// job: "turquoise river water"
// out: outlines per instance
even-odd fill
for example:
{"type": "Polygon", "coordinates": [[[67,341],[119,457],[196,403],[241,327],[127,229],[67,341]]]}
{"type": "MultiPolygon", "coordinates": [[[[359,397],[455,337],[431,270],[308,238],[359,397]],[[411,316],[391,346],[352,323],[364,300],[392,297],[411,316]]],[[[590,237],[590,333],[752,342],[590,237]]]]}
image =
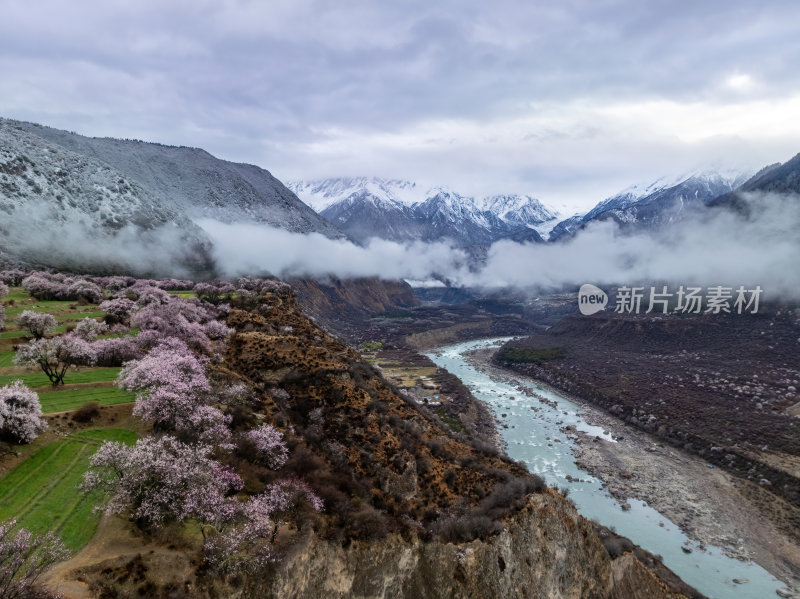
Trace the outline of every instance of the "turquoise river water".
{"type": "Polygon", "coordinates": [[[763,599],[777,596],[775,591],[785,585],[755,563],[744,562],[725,556],[721,548],[708,546],[703,550],[685,536],[676,525],[641,501],[630,499],[630,511],[623,511],[617,501],[601,488],[601,481],[576,466],[572,450],[574,441],[560,430],[567,425],[574,425],[579,430],[613,440],[601,428],[590,425],[581,418],[579,406],[551,389],[509,375],[520,385],[556,404],[556,408],[520,392],[514,385],[494,379],[470,365],[463,355],[473,350],[497,347],[509,338],[495,338],[462,343],[440,348],[427,355],[439,366],[458,376],[477,398],[489,406],[498,418],[509,426],[500,430],[507,444],[510,457],[526,464],[531,471],[544,477],[550,486],[569,487],[571,498],[582,515],[609,526],[651,552],[662,556],[664,563],[688,583],[712,599],[763,599]],[[693,548],[688,555],[680,547],[685,544],[693,548]],[[732,579],[748,579],[747,584],[735,584],[732,579]],[[567,482],[568,475],[584,482],[567,482]]]}

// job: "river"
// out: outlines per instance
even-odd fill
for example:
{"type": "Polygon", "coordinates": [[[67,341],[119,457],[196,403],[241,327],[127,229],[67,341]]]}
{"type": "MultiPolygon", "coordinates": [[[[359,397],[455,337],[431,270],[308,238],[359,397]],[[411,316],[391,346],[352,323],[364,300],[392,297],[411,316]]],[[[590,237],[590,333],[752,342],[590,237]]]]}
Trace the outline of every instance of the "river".
{"type": "Polygon", "coordinates": [[[611,440],[610,436],[601,428],[588,424],[581,416],[580,406],[552,390],[509,374],[516,384],[496,380],[468,363],[464,355],[472,350],[498,347],[510,338],[495,338],[461,343],[437,349],[426,355],[435,363],[458,377],[479,400],[483,401],[506,426],[499,429],[506,443],[509,456],[526,464],[531,471],[544,477],[550,486],[569,487],[569,495],[582,515],[610,527],[649,551],[662,556],[664,563],[685,581],[711,599],[763,599],[777,596],[775,591],[785,585],[755,563],[741,561],[725,556],[721,547],[707,546],[703,549],[686,537],[676,525],[651,507],[638,500],[630,499],[630,511],[623,511],[617,501],[603,489],[601,481],[576,466],[572,450],[574,441],[560,430],[571,424],[579,430],[611,440]],[[515,385],[526,387],[553,405],[520,392],[515,385]],[[680,548],[686,544],[693,550],[688,555],[680,548]],[[746,584],[733,583],[733,579],[748,579],[746,584]],[[581,481],[569,483],[567,476],[581,481]]]}

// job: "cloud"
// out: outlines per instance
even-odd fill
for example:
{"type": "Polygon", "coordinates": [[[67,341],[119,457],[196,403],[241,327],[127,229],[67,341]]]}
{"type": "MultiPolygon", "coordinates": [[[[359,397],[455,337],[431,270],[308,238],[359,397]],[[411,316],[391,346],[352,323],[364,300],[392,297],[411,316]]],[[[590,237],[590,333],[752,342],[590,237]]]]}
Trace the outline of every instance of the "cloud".
{"type": "Polygon", "coordinates": [[[119,272],[147,276],[197,276],[212,267],[210,242],[199,228],[188,222],[182,223],[182,227],[173,222],[146,228],[129,223],[119,228],[103,226],[93,214],[76,210],[58,210],[50,199],[29,198],[16,205],[7,206],[0,224],[0,258],[4,252],[12,259],[20,259],[29,265],[87,272],[119,272]]]}
{"type": "Polygon", "coordinates": [[[658,284],[762,287],[766,297],[800,298],[800,272],[796,267],[800,244],[795,228],[800,220],[800,198],[794,196],[750,195],[748,199],[753,210],[750,218],[724,210],[709,211],[702,219],[678,224],[656,233],[623,233],[614,222],[596,222],[566,243],[542,244],[501,241],[491,246],[484,266],[468,269],[465,253],[445,243],[404,245],[375,239],[364,248],[343,240],[331,240],[318,234],[302,235],[256,225],[224,224],[209,220],[199,223],[215,243],[217,260],[228,275],[268,272],[282,277],[335,275],[339,277],[375,276],[387,279],[418,279],[445,278],[456,286],[496,288],[511,287],[536,292],[574,289],[587,282],[603,285],[654,285],[658,284]]]}
{"type": "Polygon", "coordinates": [[[541,246],[499,242],[491,248],[486,265],[479,273],[471,275],[462,282],[473,285],[531,287],[547,290],[574,287],[585,282],[600,284],[654,285],[659,282],[688,285],[762,286],[768,296],[800,298],[800,272],[796,267],[800,244],[796,231],[800,218],[800,197],[795,196],[748,194],[752,215],[747,217],[725,210],[710,211],[701,219],[677,224],[657,233],[624,234],[614,222],[597,222],[567,242],[541,246]]]}
{"type": "Polygon", "coordinates": [[[467,258],[465,253],[444,242],[401,244],[375,238],[363,248],[345,240],[333,240],[317,233],[301,234],[263,225],[238,223],[227,224],[212,220],[202,220],[197,223],[204,229],[213,242],[219,267],[226,276],[267,273],[285,278],[300,276],[322,278],[329,275],[345,278],[375,276],[387,279],[426,279],[433,275],[454,276],[466,268],[467,258]]]}

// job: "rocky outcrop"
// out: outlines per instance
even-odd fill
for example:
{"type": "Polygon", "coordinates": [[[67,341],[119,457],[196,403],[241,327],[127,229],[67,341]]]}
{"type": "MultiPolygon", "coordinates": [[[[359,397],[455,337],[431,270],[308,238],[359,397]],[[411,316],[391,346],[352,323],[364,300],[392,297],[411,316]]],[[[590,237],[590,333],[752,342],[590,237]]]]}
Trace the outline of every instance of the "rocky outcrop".
{"type": "MultiPolygon", "coordinates": [[[[554,493],[532,496],[527,507],[508,521],[502,532],[487,539],[461,544],[413,541],[407,542],[393,536],[378,542],[356,542],[345,548],[312,537],[303,550],[276,576],[270,590],[273,597],[380,598],[424,599],[429,598],[566,598],[576,599],[647,596],[652,598],[673,596],[655,593],[646,595],[614,594],[611,562],[589,523],[578,515],[569,503],[554,493]]],[[[614,570],[622,588],[626,585],[635,588],[636,580],[627,580],[626,571],[638,574],[635,557],[630,564],[614,570]]]]}

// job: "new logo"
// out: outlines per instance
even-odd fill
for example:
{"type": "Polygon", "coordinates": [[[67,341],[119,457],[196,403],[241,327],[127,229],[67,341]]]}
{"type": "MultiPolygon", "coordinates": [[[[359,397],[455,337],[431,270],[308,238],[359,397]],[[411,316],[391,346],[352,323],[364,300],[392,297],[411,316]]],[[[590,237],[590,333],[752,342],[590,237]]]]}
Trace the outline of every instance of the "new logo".
{"type": "Polygon", "coordinates": [[[578,302],[580,312],[584,315],[591,315],[603,310],[608,303],[608,296],[603,290],[592,284],[583,284],[578,293],[578,302]]]}

